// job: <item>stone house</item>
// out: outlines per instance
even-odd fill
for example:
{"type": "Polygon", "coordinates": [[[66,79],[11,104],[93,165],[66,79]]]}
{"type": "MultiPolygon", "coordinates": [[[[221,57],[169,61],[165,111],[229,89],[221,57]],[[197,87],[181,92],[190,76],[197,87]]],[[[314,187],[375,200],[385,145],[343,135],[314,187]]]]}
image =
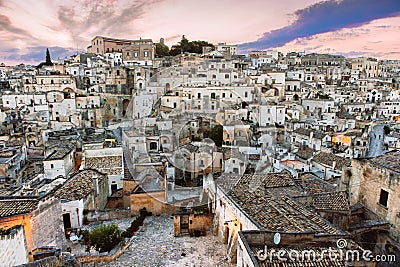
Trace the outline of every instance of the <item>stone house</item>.
{"type": "Polygon", "coordinates": [[[350,205],[356,205],[359,203],[374,214],[377,220],[383,220],[389,223],[389,229],[379,234],[379,228],[375,228],[371,227],[370,233],[364,234],[364,238],[368,238],[368,242],[374,241],[378,245],[380,250],[387,252],[396,252],[398,256],[400,253],[399,241],[400,241],[400,175],[399,167],[400,157],[400,151],[393,151],[377,157],[369,159],[353,159],[351,163],[351,168],[343,173],[341,181],[341,188],[347,191],[350,197],[350,205]]]}
{"type": "Polygon", "coordinates": [[[65,230],[66,228],[80,228],[83,224],[84,214],[84,210],[101,210],[105,208],[107,203],[107,198],[109,194],[109,188],[107,175],[95,170],[88,169],[82,170],[76,173],[58,188],[54,191],[54,197],[61,201],[62,215],[65,230]]]}
{"type": "Polygon", "coordinates": [[[54,179],[59,176],[66,177],[72,170],[75,166],[75,154],[76,148],[68,146],[59,146],[46,156],[43,163],[45,178],[50,179],[54,179]]]}
{"type": "Polygon", "coordinates": [[[81,169],[94,169],[102,173],[107,174],[108,180],[109,191],[109,195],[118,190],[122,188],[123,185],[122,180],[124,176],[123,152],[122,147],[104,147],[104,143],[95,143],[91,144],[84,144],[83,160],[83,164],[81,165],[81,169]]]}
{"type": "Polygon", "coordinates": [[[61,214],[61,204],[58,199],[51,196],[44,196],[39,198],[35,197],[2,197],[0,200],[0,228],[4,229],[8,229],[18,225],[23,226],[26,243],[26,249],[28,253],[29,260],[32,261],[34,254],[40,247],[53,246],[60,248],[64,248],[66,244],[61,214]]]}
{"type": "Polygon", "coordinates": [[[297,147],[306,146],[313,149],[317,151],[325,150],[329,149],[328,148],[331,144],[331,136],[325,132],[306,128],[297,128],[292,132],[291,139],[291,144],[297,147]]]}
{"type": "Polygon", "coordinates": [[[208,188],[208,202],[214,213],[216,225],[214,230],[224,243],[228,246],[227,251],[228,257],[232,262],[236,262],[238,249],[238,232],[248,230],[257,230],[266,229],[283,233],[306,233],[323,234],[327,236],[336,236],[344,234],[341,230],[339,230],[328,222],[295,200],[296,197],[304,196],[301,188],[297,186],[287,172],[281,173],[277,173],[246,175],[234,175],[222,174],[216,181],[216,186],[211,182],[207,182],[208,188]],[[286,215],[290,213],[290,218],[286,215]]]}
{"type": "Polygon", "coordinates": [[[329,180],[331,179],[340,178],[343,172],[347,170],[351,165],[351,160],[346,158],[341,157],[331,153],[320,152],[314,156],[311,161],[311,171],[315,172],[320,174],[324,180],[329,180]]]}

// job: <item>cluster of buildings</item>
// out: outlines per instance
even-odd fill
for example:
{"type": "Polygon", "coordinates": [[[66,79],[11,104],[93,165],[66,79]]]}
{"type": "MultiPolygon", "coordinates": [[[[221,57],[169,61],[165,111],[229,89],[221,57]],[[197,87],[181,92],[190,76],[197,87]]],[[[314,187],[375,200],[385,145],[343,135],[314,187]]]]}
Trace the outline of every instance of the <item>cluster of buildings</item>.
{"type": "MultiPolygon", "coordinates": [[[[211,229],[226,246],[228,259],[239,266],[277,266],[277,254],[261,261],[256,252],[265,246],[302,251],[311,247],[318,251],[331,246],[339,239],[345,239],[351,247],[359,251],[370,250],[376,255],[395,255],[400,260],[400,89],[400,61],[354,58],[325,54],[282,53],[275,51],[254,51],[245,56],[237,54],[237,46],[221,43],[201,54],[183,54],[173,57],[155,58],[155,44],[150,39],[128,40],[96,36],[91,42],[88,51],[39,69],[23,65],[1,67],[0,134],[0,229],[12,229],[0,239],[9,249],[21,251],[16,258],[14,252],[0,253],[0,257],[11,266],[35,260],[45,246],[66,250],[65,230],[83,227],[88,210],[129,209],[132,216],[137,216],[143,207],[153,214],[175,213],[175,235],[211,229]],[[281,242],[273,242],[277,232],[281,242]]],[[[374,261],[324,258],[320,265],[312,265],[310,260],[302,266],[376,266],[374,261]]],[[[396,266],[388,258],[382,266],[396,266]]]]}

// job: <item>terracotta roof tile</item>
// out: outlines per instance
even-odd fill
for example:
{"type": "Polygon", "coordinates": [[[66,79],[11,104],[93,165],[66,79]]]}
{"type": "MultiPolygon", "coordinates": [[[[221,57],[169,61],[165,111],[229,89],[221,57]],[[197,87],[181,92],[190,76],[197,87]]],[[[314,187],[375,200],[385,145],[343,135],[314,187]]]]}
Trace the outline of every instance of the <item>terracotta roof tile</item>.
{"type": "Polygon", "coordinates": [[[349,203],[348,198],[345,192],[327,192],[329,193],[316,194],[312,196],[313,201],[313,205],[316,210],[320,210],[341,211],[349,211],[349,203]]]}
{"type": "Polygon", "coordinates": [[[296,187],[289,174],[285,173],[271,173],[263,175],[258,175],[228,176],[222,175],[217,181],[218,186],[246,213],[262,227],[268,230],[287,232],[308,232],[332,234],[337,234],[341,232],[316,214],[308,210],[302,205],[285,195],[285,189],[296,187]]]}
{"type": "Polygon", "coordinates": [[[8,217],[10,216],[24,214],[29,213],[34,210],[35,210],[39,202],[37,199],[17,199],[12,198],[8,199],[1,199],[0,202],[0,218],[3,217],[8,217]]]}

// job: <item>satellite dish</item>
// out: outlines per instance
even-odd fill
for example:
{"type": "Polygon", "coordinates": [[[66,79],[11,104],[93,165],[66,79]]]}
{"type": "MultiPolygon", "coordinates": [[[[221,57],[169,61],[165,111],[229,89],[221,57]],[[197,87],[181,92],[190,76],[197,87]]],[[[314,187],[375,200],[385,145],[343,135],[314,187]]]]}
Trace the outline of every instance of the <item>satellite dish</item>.
{"type": "Polygon", "coordinates": [[[274,244],[277,245],[280,243],[281,238],[280,233],[275,233],[274,238],[274,244]]]}

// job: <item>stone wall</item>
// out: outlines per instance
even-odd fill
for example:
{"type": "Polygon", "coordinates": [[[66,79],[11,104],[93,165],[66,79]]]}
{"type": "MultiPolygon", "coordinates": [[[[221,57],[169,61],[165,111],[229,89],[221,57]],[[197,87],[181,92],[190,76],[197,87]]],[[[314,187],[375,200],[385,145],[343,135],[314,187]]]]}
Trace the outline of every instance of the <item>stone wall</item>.
{"type": "Polygon", "coordinates": [[[123,209],[124,207],[124,201],[122,193],[121,196],[119,196],[113,197],[115,196],[108,197],[108,200],[106,208],[113,209],[123,209]]]}
{"type": "Polygon", "coordinates": [[[66,241],[64,231],[62,216],[62,210],[60,201],[57,199],[51,198],[40,202],[38,209],[32,212],[31,217],[31,226],[33,245],[33,250],[39,247],[52,246],[62,249],[66,246],[66,241]]]}
{"type": "Polygon", "coordinates": [[[79,255],[76,255],[78,262],[83,263],[88,263],[92,262],[96,263],[105,262],[111,262],[116,260],[130,245],[132,241],[132,237],[131,239],[127,239],[115,247],[112,251],[103,253],[87,253],[79,255]]]}
{"type": "Polygon", "coordinates": [[[46,258],[32,262],[16,266],[19,267],[56,267],[60,266],[60,264],[58,259],[56,256],[53,256],[46,258]]]}
{"type": "Polygon", "coordinates": [[[351,205],[359,202],[381,218],[389,222],[391,226],[390,231],[391,236],[398,242],[400,241],[400,193],[400,177],[399,175],[384,168],[380,168],[371,164],[368,161],[352,160],[352,167],[350,172],[344,172],[341,186],[345,188],[349,188],[350,202],[351,205]],[[387,207],[382,206],[379,202],[381,192],[381,188],[389,193],[387,207]]]}
{"type": "Polygon", "coordinates": [[[169,213],[175,209],[166,203],[165,195],[165,191],[161,190],[163,191],[149,192],[145,193],[131,194],[130,199],[130,203],[131,215],[134,216],[138,215],[140,213],[140,209],[146,208],[148,212],[152,212],[155,215],[160,215],[165,213],[169,213]]]}
{"type": "Polygon", "coordinates": [[[188,215],[188,231],[190,235],[194,235],[196,230],[200,231],[204,236],[206,232],[206,231],[210,230],[213,222],[214,216],[215,215],[211,213],[205,214],[195,214],[191,213],[193,214],[174,214],[174,235],[176,236],[180,236],[182,232],[181,231],[181,216],[188,215]]]}
{"type": "MultiPolygon", "coordinates": [[[[384,254],[394,254],[400,255],[400,246],[398,245],[400,241],[400,189],[400,177],[398,173],[374,164],[368,160],[353,160],[351,170],[343,172],[341,182],[341,187],[348,190],[350,198],[350,204],[352,205],[358,202],[365,206],[367,211],[372,211],[373,216],[385,221],[389,222],[389,231],[388,235],[383,231],[375,234],[377,239],[373,242],[377,243],[374,250],[384,254]],[[386,207],[380,203],[381,190],[385,190],[388,194],[386,207]]],[[[360,237],[371,240],[373,232],[370,232],[371,236],[365,234],[360,237]]],[[[364,214],[366,218],[360,217],[363,219],[370,219],[364,214]]],[[[358,216],[353,216],[354,220],[358,216]]]]}

